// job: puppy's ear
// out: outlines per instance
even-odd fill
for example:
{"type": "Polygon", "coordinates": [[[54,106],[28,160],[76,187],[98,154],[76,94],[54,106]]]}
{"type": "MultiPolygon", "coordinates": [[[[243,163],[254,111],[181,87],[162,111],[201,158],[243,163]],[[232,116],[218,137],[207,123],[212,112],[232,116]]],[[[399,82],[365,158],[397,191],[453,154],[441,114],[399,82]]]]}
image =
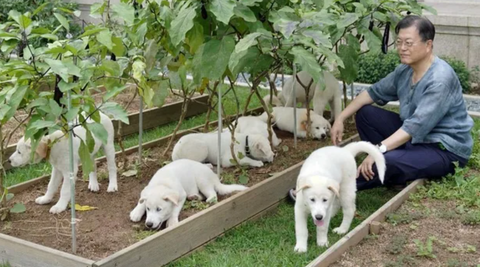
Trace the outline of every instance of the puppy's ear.
{"type": "Polygon", "coordinates": [[[311,187],[311,185],[309,184],[302,184],[295,190],[296,192],[297,193],[305,189],[307,189],[311,187]]]}
{"type": "Polygon", "coordinates": [[[330,184],[327,188],[332,191],[335,195],[335,196],[339,197],[340,196],[339,189],[339,184],[335,183],[331,183],[333,184],[330,184]]]}
{"type": "Polygon", "coordinates": [[[47,138],[42,138],[39,143],[37,147],[36,152],[41,159],[46,158],[48,153],[48,147],[49,145],[46,139],[47,138]]]}
{"type": "Polygon", "coordinates": [[[138,203],[141,204],[145,204],[143,203],[147,200],[144,198],[140,198],[140,199],[138,203]]]}
{"type": "Polygon", "coordinates": [[[171,202],[175,205],[178,205],[179,199],[179,195],[175,193],[171,192],[173,193],[170,193],[164,196],[163,199],[171,202]]]}
{"type": "Polygon", "coordinates": [[[263,144],[262,142],[257,142],[255,145],[255,147],[265,155],[267,154],[267,150],[263,144]]]}
{"type": "Polygon", "coordinates": [[[306,131],[307,129],[307,124],[308,126],[307,121],[308,120],[304,120],[300,122],[300,128],[302,131],[306,131]]]}

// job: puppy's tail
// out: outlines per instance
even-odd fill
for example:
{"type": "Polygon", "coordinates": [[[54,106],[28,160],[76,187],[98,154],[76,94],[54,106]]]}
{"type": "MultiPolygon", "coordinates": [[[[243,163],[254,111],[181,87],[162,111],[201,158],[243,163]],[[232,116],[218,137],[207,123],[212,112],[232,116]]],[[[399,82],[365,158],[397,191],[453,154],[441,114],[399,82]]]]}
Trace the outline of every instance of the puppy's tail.
{"type": "Polygon", "coordinates": [[[364,152],[372,156],[376,164],[380,181],[383,183],[384,182],[384,178],[386,167],[384,155],[382,154],[376,146],[368,142],[362,141],[351,143],[347,145],[342,149],[348,150],[354,157],[361,152],[364,152]]]}
{"type": "Polygon", "coordinates": [[[224,195],[232,193],[238,191],[242,191],[248,189],[248,187],[242,185],[236,184],[222,184],[219,180],[214,186],[216,192],[220,195],[224,195]]]}

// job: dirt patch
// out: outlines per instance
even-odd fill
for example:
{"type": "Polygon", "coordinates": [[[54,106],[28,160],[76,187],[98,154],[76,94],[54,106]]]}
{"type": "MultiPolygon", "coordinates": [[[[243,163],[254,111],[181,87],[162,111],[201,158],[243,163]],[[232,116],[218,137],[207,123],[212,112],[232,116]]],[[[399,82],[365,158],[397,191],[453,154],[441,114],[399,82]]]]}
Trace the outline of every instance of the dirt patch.
{"type": "MultiPolygon", "coordinates": [[[[119,176],[119,192],[111,194],[105,192],[109,181],[106,181],[107,173],[105,164],[98,164],[98,176],[101,184],[99,193],[88,192],[88,182],[79,179],[76,185],[76,202],[81,205],[87,205],[96,207],[99,209],[85,212],[77,212],[78,221],[77,228],[78,255],[94,260],[98,260],[132,244],[152,233],[143,230],[144,219],[139,223],[132,223],[129,219],[129,213],[135,207],[141,190],[145,187],[152,176],[162,165],[165,161],[170,160],[170,151],[164,158],[162,155],[164,147],[156,147],[143,152],[144,164],[140,178],[130,178],[119,176]]],[[[35,204],[35,198],[44,194],[48,180],[15,195],[15,200],[22,202],[27,206],[27,213],[13,215],[9,222],[0,223],[0,229],[2,233],[67,252],[71,252],[70,223],[70,212],[64,212],[59,215],[53,215],[49,213],[49,208],[54,204],[42,206],[35,204]]],[[[330,140],[319,141],[315,140],[299,140],[295,150],[292,135],[282,131],[276,131],[279,138],[283,139],[278,149],[275,160],[261,168],[248,169],[245,174],[248,178],[247,186],[251,186],[270,177],[274,173],[279,172],[303,160],[314,150],[326,145],[331,145],[330,140]]],[[[233,168],[223,169],[222,177],[227,183],[238,182],[238,177],[243,173],[233,168]]],[[[199,207],[187,202],[181,214],[180,221],[199,211],[199,207]]],[[[345,136],[353,136],[356,132],[353,120],[349,120],[345,126],[345,136]]],[[[134,162],[138,155],[134,154],[128,157],[130,162],[134,162]]],[[[227,197],[220,197],[220,202],[227,197]]],[[[54,200],[58,201],[58,193],[54,200]]],[[[117,162],[122,161],[118,157],[117,162]]]]}
{"type": "MultiPolygon", "coordinates": [[[[11,131],[15,131],[14,132],[8,144],[11,145],[16,143],[23,135],[25,128],[24,128],[28,121],[24,121],[28,114],[28,113],[23,110],[18,110],[13,118],[4,125],[2,127],[2,133],[4,137],[9,135],[11,131]],[[22,126],[18,127],[21,122],[22,126]]],[[[108,101],[115,102],[125,108],[132,99],[135,92],[133,87],[129,87],[121,93],[108,101]]],[[[138,93],[133,101],[126,110],[128,114],[134,113],[139,111],[140,107],[140,98],[138,93]]],[[[165,100],[165,104],[167,104],[179,101],[183,98],[170,92],[165,100]]],[[[95,103],[100,104],[102,100],[104,93],[98,93],[94,95],[95,103]]],[[[144,106],[144,110],[147,110],[146,106],[144,106]]]]}
{"type": "Polygon", "coordinates": [[[377,266],[393,267],[410,266],[466,266],[477,266],[480,262],[480,225],[466,225],[460,214],[455,211],[457,205],[453,202],[425,199],[418,203],[408,202],[393,214],[389,215],[383,224],[379,236],[369,236],[342,256],[332,267],[377,266]]]}

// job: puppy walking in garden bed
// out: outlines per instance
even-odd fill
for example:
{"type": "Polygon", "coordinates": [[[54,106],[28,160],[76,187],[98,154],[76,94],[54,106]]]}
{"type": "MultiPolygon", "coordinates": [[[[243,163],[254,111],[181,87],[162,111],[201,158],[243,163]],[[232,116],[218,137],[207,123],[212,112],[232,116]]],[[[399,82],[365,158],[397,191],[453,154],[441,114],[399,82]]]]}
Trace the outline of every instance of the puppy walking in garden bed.
{"type": "Polygon", "coordinates": [[[167,221],[167,227],[171,227],[178,223],[178,218],[186,199],[192,200],[194,199],[203,200],[205,196],[207,202],[213,202],[217,201],[217,193],[221,195],[229,194],[236,191],[242,191],[248,188],[244,186],[235,184],[229,185],[222,184],[216,174],[207,166],[199,162],[187,159],[180,159],[169,164],[158,170],[149,183],[142,191],[139,202],[135,208],[131,211],[130,216],[131,221],[136,222],[140,221],[145,213],[147,214],[145,225],[151,229],[156,229],[160,228],[163,222],[167,221]]]}
{"type": "Polygon", "coordinates": [[[355,213],[356,186],[357,168],[356,162],[354,157],[361,152],[365,152],[372,156],[378,169],[379,178],[383,182],[384,174],[386,169],[384,156],[377,147],[367,142],[360,141],[347,145],[342,148],[334,146],[323,147],[315,151],[307,158],[300,171],[297,181],[297,187],[295,207],[295,225],[296,241],[295,252],[307,252],[307,246],[308,231],[307,226],[307,218],[310,213],[317,229],[317,246],[328,246],[328,241],[327,236],[330,220],[336,213],[341,205],[343,212],[343,219],[341,225],[333,230],[336,234],[345,234],[349,229],[355,213]]]}
{"type": "MultiPolygon", "coordinates": [[[[61,189],[60,197],[57,203],[51,207],[50,212],[55,214],[66,210],[71,195],[69,177],[70,170],[69,159],[69,141],[67,136],[61,131],[55,131],[54,133],[44,136],[40,141],[35,152],[34,159],[35,164],[46,158],[52,166],[52,174],[45,195],[38,198],[34,201],[38,204],[47,204],[51,202],[63,178],[63,183],[61,189]]],[[[102,146],[107,159],[109,178],[109,183],[107,192],[114,192],[118,190],[117,185],[117,169],[115,163],[114,132],[114,128],[112,122],[109,117],[104,114],[100,113],[101,123],[105,129],[108,135],[106,145],[100,139],[94,136],[95,145],[91,157],[94,164],[94,170],[89,175],[89,190],[95,192],[99,191],[99,186],[97,178],[96,167],[94,156],[102,146]]],[[[31,149],[31,140],[25,140],[23,136],[17,144],[17,150],[10,156],[9,161],[13,167],[19,167],[27,165],[30,161],[31,149]]],[[[75,135],[73,139],[74,155],[74,177],[76,177],[80,160],[78,152],[80,146],[81,140],[86,140],[86,131],[82,126],[74,128],[75,135]]],[[[89,119],[86,123],[93,122],[89,119]]]]}

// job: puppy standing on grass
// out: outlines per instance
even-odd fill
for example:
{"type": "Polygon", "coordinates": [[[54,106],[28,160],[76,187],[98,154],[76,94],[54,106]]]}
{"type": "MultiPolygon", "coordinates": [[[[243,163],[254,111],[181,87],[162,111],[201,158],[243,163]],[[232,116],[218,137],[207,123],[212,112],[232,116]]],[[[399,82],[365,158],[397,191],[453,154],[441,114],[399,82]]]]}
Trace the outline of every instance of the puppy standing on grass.
{"type": "Polygon", "coordinates": [[[233,184],[229,185],[222,184],[216,174],[207,166],[199,162],[187,159],[181,159],[172,162],[157,171],[150,181],[148,185],[142,190],[139,202],[135,208],[131,211],[130,216],[131,221],[136,222],[140,221],[145,213],[147,214],[145,225],[151,229],[156,229],[160,228],[163,222],[167,220],[167,227],[175,226],[178,222],[178,218],[183,207],[184,203],[187,199],[191,200],[195,199],[202,200],[204,195],[207,202],[213,202],[217,200],[217,192],[221,195],[229,194],[236,191],[242,191],[248,188],[246,186],[233,184]]]}
{"type": "MultiPolygon", "coordinates": [[[[71,195],[69,177],[70,170],[69,159],[69,141],[67,136],[61,131],[55,131],[54,133],[44,136],[39,143],[35,152],[34,159],[34,163],[38,163],[44,158],[48,160],[52,166],[52,173],[45,196],[38,197],[35,201],[38,204],[47,204],[51,202],[63,178],[63,183],[61,189],[60,197],[57,203],[51,207],[50,212],[55,214],[66,210],[71,195]]],[[[97,178],[96,167],[94,156],[102,146],[107,159],[109,178],[109,183],[107,192],[114,192],[118,190],[117,185],[117,169],[115,163],[114,132],[114,128],[112,122],[109,117],[100,112],[101,122],[108,134],[107,143],[103,144],[100,139],[94,136],[95,145],[91,157],[94,164],[94,170],[89,175],[89,190],[95,192],[99,191],[99,186],[97,178]]],[[[17,150],[10,156],[9,161],[13,167],[19,167],[27,165],[30,161],[31,147],[31,140],[25,140],[23,136],[17,144],[17,150]]],[[[73,129],[75,134],[73,140],[74,154],[74,177],[76,177],[80,160],[78,152],[81,140],[86,140],[86,132],[84,128],[80,126],[73,129]]],[[[88,119],[87,123],[92,121],[88,119]]]]}
{"type": "Polygon", "coordinates": [[[341,205],[343,212],[343,219],[341,225],[333,230],[336,234],[345,234],[349,229],[355,213],[356,187],[357,165],[354,157],[361,152],[365,152],[372,156],[375,161],[378,171],[380,180],[383,184],[384,174],[386,169],[384,156],[377,147],[367,142],[362,141],[349,144],[342,148],[333,146],[324,147],[315,151],[307,158],[300,171],[297,181],[297,185],[296,200],[294,209],[295,213],[295,222],[296,244],[294,250],[301,253],[307,251],[307,241],[308,237],[307,220],[308,215],[310,214],[317,229],[317,246],[328,246],[328,241],[327,236],[330,220],[336,213],[341,205]]]}

